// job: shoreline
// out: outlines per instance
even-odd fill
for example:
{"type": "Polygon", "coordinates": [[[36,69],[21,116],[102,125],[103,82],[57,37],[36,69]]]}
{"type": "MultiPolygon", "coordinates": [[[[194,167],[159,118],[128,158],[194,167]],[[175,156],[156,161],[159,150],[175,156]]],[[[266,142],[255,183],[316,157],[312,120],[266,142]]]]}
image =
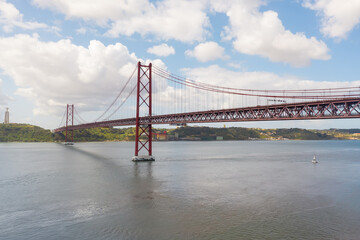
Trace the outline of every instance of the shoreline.
{"type": "MultiPolygon", "coordinates": [[[[360,139],[343,139],[337,138],[339,139],[285,139],[279,140],[273,139],[275,140],[267,139],[256,139],[248,140],[250,139],[244,140],[168,140],[154,141],[153,139],[153,143],[156,142],[235,142],[233,141],[242,142],[247,142],[245,141],[252,142],[275,142],[296,141],[360,141],[360,139]]],[[[62,144],[65,142],[55,141],[42,141],[44,142],[39,141],[35,141],[31,142],[32,141],[10,141],[6,142],[0,142],[0,144],[13,143],[53,143],[62,144]]],[[[131,143],[136,141],[112,141],[106,140],[108,141],[82,141],[76,142],[76,141],[73,143],[109,143],[122,142],[126,142],[131,143]]]]}

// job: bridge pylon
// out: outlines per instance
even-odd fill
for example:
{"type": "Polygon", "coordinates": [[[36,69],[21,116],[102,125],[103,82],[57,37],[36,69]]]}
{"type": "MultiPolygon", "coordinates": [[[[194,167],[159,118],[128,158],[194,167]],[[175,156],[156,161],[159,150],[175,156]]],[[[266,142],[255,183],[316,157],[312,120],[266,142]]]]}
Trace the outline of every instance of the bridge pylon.
{"type": "Polygon", "coordinates": [[[137,89],[136,112],[136,124],[135,147],[135,156],[131,159],[135,162],[140,161],[154,161],[155,159],[152,155],[152,126],[151,122],[152,110],[152,64],[144,65],[139,61],[137,71],[138,71],[137,84],[137,89]],[[143,155],[139,155],[141,151],[146,153],[143,155]],[[147,121],[144,119],[148,117],[147,121]],[[140,116],[142,120],[140,122],[140,116]]]}
{"type": "Polygon", "coordinates": [[[73,126],[74,124],[74,104],[67,104],[66,117],[66,122],[65,139],[65,145],[73,145],[74,139],[74,131],[73,129],[69,129],[69,126],[73,126]]]}

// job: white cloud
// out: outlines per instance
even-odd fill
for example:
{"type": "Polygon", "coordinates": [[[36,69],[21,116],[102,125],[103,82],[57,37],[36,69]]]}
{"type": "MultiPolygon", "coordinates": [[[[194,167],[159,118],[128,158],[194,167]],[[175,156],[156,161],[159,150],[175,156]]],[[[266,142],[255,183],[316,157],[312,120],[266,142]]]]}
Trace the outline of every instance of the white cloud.
{"type": "Polygon", "coordinates": [[[303,6],[318,12],[317,13],[322,17],[322,25],[321,30],[324,35],[333,38],[337,38],[342,39],[346,38],[348,34],[355,26],[359,24],[360,20],[360,1],[358,0],[304,0],[303,6]]]}
{"type": "Polygon", "coordinates": [[[244,66],[243,62],[230,62],[226,64],[229,65],[227,66],[234,68],[244,71],[246,70],[245,66],[244,66]]]}
{"type": "Polygon", "coordinates": [[[217,65],[210,65],[212,66],[201,68],[184,69],[184,73],[191,79],[206,83],[227,87],[254,89],[265,89],[269,90],[274,89],[322,89],[326,86],[326,88],[347,87],[359,87],[360,81],[337,81],[332,82],[328,81],[318,81],[301,79],[295,76],[290,76],[286,75],[282,76],[269,72],[259,72],[237,71],[228,70],[217,65]]]}
{"type": "Polygon", "coordinates": [[[138,59],[133,53],[129,53],[128,49],[120,43],[112,45],[104,46],[100,41],[92,40],[87,48],[73,44],[69,39],[61,40],[57,42],[44,42],[40,41],[37,35],[16,35],[16,36],[5,38],[0,38],[0,67],[4,73],[11,77],[18,88],[17,93],[28,98],[37,105],[34,114],[50,114],[62,112],[66,103],[73,103],[87,110],[104,110],[104,106],[109,104],[109,96],[116,96],[119,91],[132,72],[138,59]]]}
{"type": "Polygon", "coordinates": [[[75,1],[61,0],[47,1],[49,0],[32,0],[37,6],[54,10],[63,13],[69,18],[80,18],[94,21],[100,25],[106,27],[110,24],[110,28],[106,34],[112,37],[117,37],[120,35],[130,36],[137,33],[143,36],[148,35],[152,35],[159,39],[167,40],[173,39],[185,42],[191,42],[197,40],[203,40],[207,33],[205,29],[209,24],[208,17],[204,11],[206,6],[205,1],[177,0],[169,0],[157,1],[153,3],[148,0],[129,1],[125,0],[109,0],[97,1],[79,0],[75,1]]]}
{"type": "Polygon", "coordinates": [[[224,48],[220,46],[215,42],[210,41],[210,42],[201,43],[196,46],[193,51],[189,50],[188,50],[184,53],[188,56],[196,58],[197,60],[201,62],[205,62],[212,61],[218,59],[224,59],[228,57],[224,54],[224,48]]]}
{"type": "Polygon", "coordinates": [[[77,0],[72,1],[64,0],[54,0],[50,1],[46,0],[31,0],[35,5],[40,7],[49,9],[65,14],[67,18],[81,18],[85,20],[93,20],[100,24],[106,24],[108,20],[123,19],[121,18],[131,17],[131,15],[138,15],[147,8],[150,7],[150,3],[146,0],[129,1],[125,0],[105,0],[101,1],[77,0]]]}
{"type": "Polygon", "coordinates": [[[155,55],[163,57],[167,57],[167,56],[175,54],[175,49],[171,46],[166,45],[168,44],[161,44],[152,47],[148,49],[147,48],[147,52],[155,55]]]}
{"type": "Polygon", "coordinates": [[[81,27],[76,30],[77,34],[86,34],[87,33],[87,29],[83,27],[81,27]]]}
{"type": "MultiPolygon", "coordinates": [[[[11,32],[16,27],[22,28],[23,29],[30,30],[42,28],[49,28],[48,25],[47,25],[43,23],[27,21],[23,21],[23,14],[20,13],[13,4],[9,3],[8,3],[4,0],[0,0],[0,24],[5,32],[11,32]]],[[[50,30],[58,31],[58,29],[52,29],[50,30]]]]}
{"type": "Polygon", "coordinates": [[[260,7],[266,2],[262,0],[249,1],[245,0],[169,0],[160,0],[156,1],[144,0],[135,1],[119,0],[89,1],[85,0],[70,1],[66,0],[33,0],[33,3],[42,8],[50,9],[65,14],[67,18],[80,18],[86,21],[93,21],[107,29],[106,36],[116,37],[123,35],[130,36],[137,33],[144,37],[151,35],[157,40],[167,40],[172,39],[184,42],[204,41],[209,34],[210,23],[207,13],[212,12],[224,12],[229,18],[229,26],[226,26],[223,33],[224,39],[232,40],[235,50],[245,54],[262,56],[276,62],[284,62],[299,67],[309,65],[312,60],[330,60],[329,51],[325,43],[313,37],[308,37],[303,33],[293,33],[284,27],[276,12],[272,11],[260,12],[260,7]]]}
{"type": "Polygon", "coordinates": [[[91,34],[96,36],[100,35],[99,34],[96,28],[87,27],[83,27],[83,26],[81,27],[77,29],[76,28],[76,33],[79,35],[91,34]]]}
{"type": "Polygon", "coordinates": [[[241,53],[252,55],[258,55],[269,59],[274,62],[284,62],[292,65],[298,67],[309,65],[311,60],[326,60],[330,59],[327,46],[324,42],[318,40],[314,37],[307,38],[304,33],[292,33],[284,27],[276,12],[270,11],[260,12],[259,9],[262,5],[264,1],[231,1],[224,4],[220,1],[213,1],[212,4],[214,11],[224,11],[229,18],[230,25],[226,26],[223,35],[224,39],[233,41],[234,48],[241,53]]]}
{"type": "Polygon", "coordinates": [[[0,79],[0,106],[4,106],[8,103],[9,97],[5,95],[2,91],[2,79],[0,79]]]}

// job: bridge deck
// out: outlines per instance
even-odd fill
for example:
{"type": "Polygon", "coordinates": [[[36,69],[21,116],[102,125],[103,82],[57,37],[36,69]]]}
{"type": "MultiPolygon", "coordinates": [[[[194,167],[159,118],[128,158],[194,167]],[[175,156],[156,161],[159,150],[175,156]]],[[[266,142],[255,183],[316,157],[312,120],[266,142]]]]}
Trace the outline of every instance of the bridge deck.
{"type": "MultiPolygon", "coordinates": [[[[226,109],[205,111],[182,113],[162,115],[157,115],[149,117],[141,117],[139,120],[141,125],[154,124],[171,124],[194,123],[230,122],[257,121],[301,120],[320,119],[333,119],[356,118],[360,118],[360,97],[358,98],[348,98],[332,100],[307,102],[287,104],[283,104],[260,106],[240,108],[226,109]]],[[[126,118],[128,119],[123,119],[95,122],[70,126],[68,126],[68,130],[72,130],[89,128],[121,126],[136,125],[136,118],[126,118]]],[[[62,132],[66,130],[66,127],[62,127],[54,130],[56,132],[62,132]]]]}

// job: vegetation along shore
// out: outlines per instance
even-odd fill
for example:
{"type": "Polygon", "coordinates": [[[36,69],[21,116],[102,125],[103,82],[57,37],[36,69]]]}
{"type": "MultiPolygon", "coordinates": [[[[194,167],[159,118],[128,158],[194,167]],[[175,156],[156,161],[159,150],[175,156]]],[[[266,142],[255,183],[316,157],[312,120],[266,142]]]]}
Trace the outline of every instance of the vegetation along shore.
{"type": "MultiPolygon", "coordinates": [[[[191,127],[187,126],[173,129],[153,129],[154,136],[154,140],[163,141],[176,141],[197,140],[201,141],[222,140],[325,140],[360,139],[360,129],[340,129],[314,130],[294,128],[286,129],[271,129],[249,128],[233,127],[225,128],[203,127],[191,127]]],[[[40,127],[27,124],[0,124],[0,142],[51,142],[64,141],[65,138],[63,134],[55,134],[48,130],[40,127]]],[[[131,127],[127,128],[100,128],[77,130],[74,133],[74,141],[79,142],[104,141],[134,141],[135,137],[135,128],[131,127]]]]}

